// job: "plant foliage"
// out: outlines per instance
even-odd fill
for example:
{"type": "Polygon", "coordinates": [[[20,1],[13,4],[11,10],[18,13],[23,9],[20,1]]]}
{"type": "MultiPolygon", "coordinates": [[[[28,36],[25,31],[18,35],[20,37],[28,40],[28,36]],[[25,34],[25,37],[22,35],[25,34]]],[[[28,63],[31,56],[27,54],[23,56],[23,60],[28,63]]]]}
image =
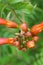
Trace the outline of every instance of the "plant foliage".
{"type": "MultiPolygon", "coordinates": [[[[14,13],[15,10],[17,14],[20,19],[26,21],[26,22],[30,28],[35,24],[40,23],[42,20],[43,22],[43,0],[0,0],[0,18],[3,18],[7,20],[12,20],[18,23],[19,24],[20,24],[20,20],[18,19],[14,13]],[[24,13],[24,17],[23,19],[23,15],[24,13]]],[[[37,42],[38,46],[37,47],[33,49],[29,49],[25,52],[18,50],[16,47],[8,45],[4,45],[0,46],[0,65],[43,65],[43,32],[38,35],[40,38],[41,39],[37,42]]],[[[16,35],[13,33],[18,32],[18,29],[11,29],[4,26],[0,26],[0,37],[13,37],[16,35]]]]}

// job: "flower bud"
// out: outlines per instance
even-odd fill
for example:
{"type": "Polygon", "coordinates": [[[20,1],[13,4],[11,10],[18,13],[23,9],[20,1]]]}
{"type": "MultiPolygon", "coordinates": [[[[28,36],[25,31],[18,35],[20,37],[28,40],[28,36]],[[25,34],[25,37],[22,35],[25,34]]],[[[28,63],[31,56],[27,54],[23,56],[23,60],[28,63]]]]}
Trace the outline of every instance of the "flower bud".
{"type": "Polygon", "coordinates": [[[26,32],[25,35],[26,39],[27,38],[32,36],[31,32],[26,32]]]}
{"type": "Polygon", "coordinates": [[[20,25],[20,29],[24,31],[25,32],[29,31],[28,30],[28,27],[26,23],[25,22],[20,25]]]}
{"type": "Polygon", "coordinates": [[[26,48],[22,48],[22,51],[26,51],[26,48]]]}
{"type": "Polygon", "coordinates": [[[39,39],[39,37],[38,36],[34,36],[33,39],[36,43],[39,39]]]}
{"type": "Polygon", "coordinates": [[[32,41],[28,41],[26,44],[27,48],[34,48],[35,46],[35,44],[33,40],[32,41]]]}
{"type": "Polygon", "coordinates": [[[15,41],[13,44],[14,46],[19,47],[20,46],[20,42],[19,41],[15,41]]]}

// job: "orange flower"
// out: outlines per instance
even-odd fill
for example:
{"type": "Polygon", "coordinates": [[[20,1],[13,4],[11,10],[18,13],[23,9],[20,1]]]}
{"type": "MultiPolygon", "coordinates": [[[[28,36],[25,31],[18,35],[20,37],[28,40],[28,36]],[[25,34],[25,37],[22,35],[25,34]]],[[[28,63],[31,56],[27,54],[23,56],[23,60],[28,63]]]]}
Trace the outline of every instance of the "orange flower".
{"type": "Polygon", "coordinates": [[[14,40],[13,38],[0,38],[0,45],[7,44],[13,44],[14,40]]]}
{"type": "Polygon", "coordinates": [[[42,23],[40,24],[35,25],[31,28],[31,32],[34,36],[35,35],[39,33],[43,30],[43,26],[42,23]]]}
{"type": "Polygon", "coordinates": [[[11,21],[7,21],[6,26],[10,28],[18,28],[18,24],[14,22],[11,21]]]}
{"type": "Polygon", "coordinates": [[[14,22],[5,20],[6,19],[0,18],[0,25],[5,25],[10,28],[17,28],[18,26],[18,24],[14,22]]]}

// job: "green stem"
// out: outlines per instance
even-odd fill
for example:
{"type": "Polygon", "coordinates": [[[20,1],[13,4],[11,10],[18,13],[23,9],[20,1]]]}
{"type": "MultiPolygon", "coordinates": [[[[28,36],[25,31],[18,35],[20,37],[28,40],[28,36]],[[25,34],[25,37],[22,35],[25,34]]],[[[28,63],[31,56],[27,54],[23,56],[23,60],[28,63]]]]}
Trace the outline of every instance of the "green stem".
{"type": "Polygon", "coordinates": [[[14,10],[8,2],[7,4],[12,12],[14,12],[12,13],[16,15],[15,16],[19,19],[21,23],[23,22],[18,16],[15,10],[15,8],[14,10]]]}

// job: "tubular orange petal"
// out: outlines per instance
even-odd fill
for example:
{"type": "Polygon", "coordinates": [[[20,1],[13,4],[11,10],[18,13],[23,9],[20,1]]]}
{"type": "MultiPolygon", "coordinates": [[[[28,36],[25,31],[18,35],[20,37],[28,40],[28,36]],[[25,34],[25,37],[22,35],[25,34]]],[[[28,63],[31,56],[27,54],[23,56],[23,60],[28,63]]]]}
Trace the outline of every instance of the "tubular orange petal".
{"type": "Polygon", "coordinates": [[[8,42],[8,38],[0,38],[0,45],[7,44],[8,42]]]}
{"type": "Polygon", "coordinates": [[[7,21],[6,26],[10,28],[18,28],[18,24],[14,22],[11,21],[7,21]]]}
{"type": "Polygon", "coordinates": [[[6,19],[0,18],[0,25],[6,25],[6,22],[8,21],[4,20],[6,19]]]}
{"type": "Polygon", "coordinates": [[[41,32],[42,30],[42,26],[41,25],[43,24],[36,24],[38,25],[34,25],[31,29],[31,33],[34,35],[35,35],[41,32]]]}

